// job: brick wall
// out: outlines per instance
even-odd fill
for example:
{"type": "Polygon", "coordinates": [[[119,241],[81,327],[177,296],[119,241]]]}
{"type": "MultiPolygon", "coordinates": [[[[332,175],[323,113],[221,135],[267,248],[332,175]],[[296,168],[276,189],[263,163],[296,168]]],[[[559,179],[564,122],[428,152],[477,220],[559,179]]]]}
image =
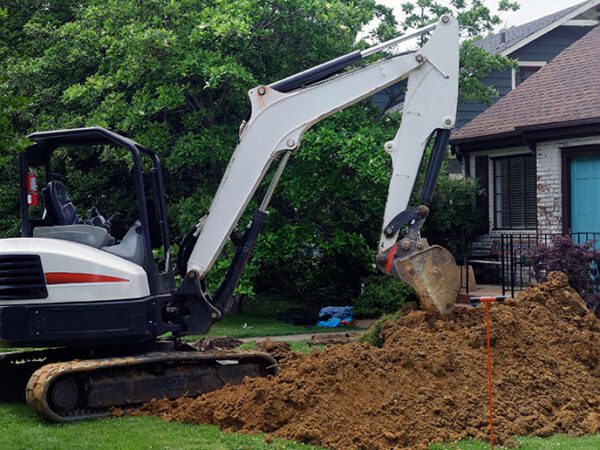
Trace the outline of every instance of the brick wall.
{"type": "Polygon", "coordinates": [[[562,182],[561,159],[561,150],[555,141],[547,143],[541,143],[537,145],[536,160],[537,209],[538,229],[538,233],[562,233],[562,182]]]}
{"type": "MultiPolygon", "coordinates": [[[[575,147],[600,144],[600,137],[591,137],[578,139],[562,140],[538,143],[536,151],[537,230],[505,230],[497,231],[490,227],[489,233],[478,238],[473,244],[473,251],[475,255],[484,254],[488,251],[493,241],[503,234],[513,233],[518,234],[551,234],[563,232],[563,211],[562,172],[562,151],[568,152],[570,147],[575,147]]],[[[530,151],[528,147],[517,147],[519,148],[499,149],[472,153],[469,159],[471,175],[475,172],[474,161],[476,155],[485,155],[492,157],[521,154],[526,153],[530,151]]],[[[490,224],[493,223],[494,200],[493,191],[493,180],[492,163],[489,167],[489,182],[488,191],[490,195],[489,208],[490,224]]]]}
{"type": "Polygon", "coordinates": [[[563,225],[562,170],[562,151],[568,152],[570,147],[576,147],[600,144],[600,137],[591,137],[589,138],[584,138],[565,140],[560,140],[542,143],[537,144],[537,203],[538,231],[541,233],[563,233],[563,225]]]}

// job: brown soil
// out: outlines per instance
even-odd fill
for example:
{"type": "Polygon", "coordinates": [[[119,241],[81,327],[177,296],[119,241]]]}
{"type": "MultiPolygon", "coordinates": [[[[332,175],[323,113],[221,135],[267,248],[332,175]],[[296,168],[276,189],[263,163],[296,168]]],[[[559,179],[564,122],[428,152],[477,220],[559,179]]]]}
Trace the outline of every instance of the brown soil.
{"type": "Polygon", "coordinates": [[[203,338],[199,340],[192,343],[191,346],[200,351],[215,350],[228,350],[233,349],[243,344],[243,341],[227,336],[219,336],[217,337],[213,337],[203,338]]]}
{"type": "MultiPolygon", "coordinates": [[[[471,437],[486,440],[488,434],[484,308],[478,308],[440,320],[423,311],[414,311],[384,327],[382,348],[376,348],[364,343],[351,343],[284,360],[282,372],[274,378],[247,379],[240,386],[229,386],[196,399],[162,400],[145,405],[140,413],[161,415],[164,419],[196,423],[213,423],[228,431],[265,432],[285,438],[335,449],[357,449],[426,448],[431,441],[451,441],[471,437]]],[[[531,288],[513,300],[491,305],[496,439],[508,444],[512,435],[586,434],[600,431],[600,321],[588,312],[578,294],[568,286],[566,277],[560,273],[551,273],[548,282],[531,288]]]]}
{"type": "Polygon", "coordinates": [[[312,336],[308,342],[308,345],[314,346],[317,345],[325,345],[342,344],[346,344],[357,340],[360,335],[359,333],[341,333],[320,335],[318,334],[312,336]]]}
{"type": "Polygon", "coordinates": [[[258,350],[270,354],[279,364],[283,364],[286,360],[293,356],[291,350],[290,344],[285,342],[269,340],[270,339],[263,341],[256,344],[258,350]]]}

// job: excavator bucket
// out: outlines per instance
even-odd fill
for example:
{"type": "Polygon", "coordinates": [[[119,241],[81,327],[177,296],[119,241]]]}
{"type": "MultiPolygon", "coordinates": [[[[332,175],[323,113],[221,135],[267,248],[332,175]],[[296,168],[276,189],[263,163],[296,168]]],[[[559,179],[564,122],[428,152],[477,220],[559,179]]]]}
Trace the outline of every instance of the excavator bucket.
{"type": "Polygon", "coordinates": [[[394,261],[394,266],[400,279],[410,285],[416,292],[420,300],[421,307],[425,310],[443,315],[448,315],[453,311],[460,288],[460,274],[454,258],[450,252],[441,246],[433,245],[426,248],[405,258],[399,258],[394,261]]]}

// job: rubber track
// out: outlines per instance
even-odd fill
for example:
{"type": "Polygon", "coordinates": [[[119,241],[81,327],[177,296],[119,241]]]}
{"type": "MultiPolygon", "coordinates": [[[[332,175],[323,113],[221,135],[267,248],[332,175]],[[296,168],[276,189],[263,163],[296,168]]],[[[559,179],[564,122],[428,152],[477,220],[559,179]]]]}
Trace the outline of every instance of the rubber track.
{"type": "Polygon", "coordinates": [[[26,401],[36,412],[49,420],[56,422],[70,422],[111,415],[111,408],[124,405],[114,405],[110,408],[103,408],[78,410],[66,416],[61,415],[51,409],[47,398],[48,391],[53,382],[64,376],[72,374],[83,374],[106,369],[122,369],[127,370],[153,363],[177,362],[181,363],[236,360],[242,363],[246,360],[258,360],[269,375],[278,374],[279,368],[275,360],[269,354],[257,352],[223,352],[215,353],[174,351],[172,352],[154,352],[132,356],[117,357],[87,360],[77,360],[53,363],[45,365],[33,373],[26,386],[26,401]]]}

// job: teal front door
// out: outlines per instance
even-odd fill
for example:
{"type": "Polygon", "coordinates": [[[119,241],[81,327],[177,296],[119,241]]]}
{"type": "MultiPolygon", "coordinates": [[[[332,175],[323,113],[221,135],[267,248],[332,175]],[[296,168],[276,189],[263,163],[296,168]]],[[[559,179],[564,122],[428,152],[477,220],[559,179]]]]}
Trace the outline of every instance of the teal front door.
{"type": "Polygon", "coordinates": [[[590,157],[581,157],[572,159],[570,165],[571,210],[571,229],[572,233],[600,233],[600,156],[592,156],[590,157]]]}

